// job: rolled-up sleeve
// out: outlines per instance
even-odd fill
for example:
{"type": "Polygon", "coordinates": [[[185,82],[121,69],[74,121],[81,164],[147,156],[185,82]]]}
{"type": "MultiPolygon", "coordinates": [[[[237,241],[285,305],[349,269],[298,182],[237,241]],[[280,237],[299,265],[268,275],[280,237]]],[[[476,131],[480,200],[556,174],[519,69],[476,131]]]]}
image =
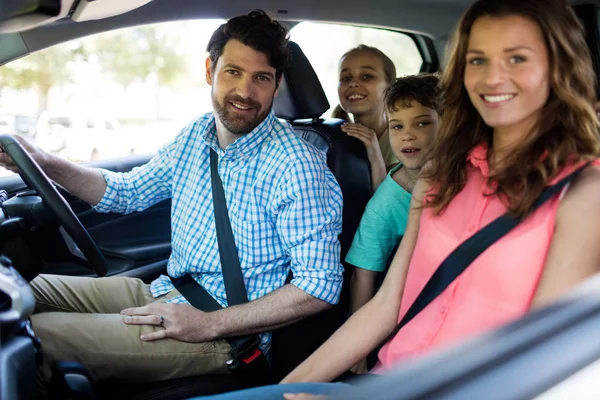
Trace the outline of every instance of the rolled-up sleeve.
{"type": "Polygon", "coordinates": [[[172,191],[173,163],[174,157],[184,132],[182,131],[173,141],[163,147],[147,164],[137,167],[126,173],[113,172],[105,169],[99,169],[103,175],[107,185],[105,193],[99,203],[93,207],[97,212],[113,212],[125,214],[137,211],[141,211],[161,201],[171,197],[172,191]]]}
{"type": "Polygon", "coordinates": [[[340,261],[340,245],[338,237],[342,227],[342,210],[343,202],[341,190],[333,175],[319,155],[315,154],[313,159],[298,160],[290,166],[280,185],[277,224],[277,229],[283,243],[289,253],[293,275],[292,284],[307,293],[330,304],[335,304],[339,301],[343,278],[343,268],[340,261]]]}

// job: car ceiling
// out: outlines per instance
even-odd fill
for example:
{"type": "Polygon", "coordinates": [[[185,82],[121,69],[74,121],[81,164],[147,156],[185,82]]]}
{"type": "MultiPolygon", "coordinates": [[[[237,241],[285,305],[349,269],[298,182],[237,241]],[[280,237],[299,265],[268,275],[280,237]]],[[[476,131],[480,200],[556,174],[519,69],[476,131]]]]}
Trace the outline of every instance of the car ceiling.
{"type": "MultiPolygon", "coordinates": [[[[333,22],[371,26],[421,33],[443,42],[463,11],[473,0],[343,0],[256,0],[252,1],[244,0],[154,0],[145,6],[118,16],[96,21],[74,22],[68,17],[34,29],[18,33],[8,34],[0,34],[0,48],[5,48],[0,53],[0,65],[25,54],[39,50],[61,42],[100,32],[136,25],[175,20],[227,18],[248,12],[250,9],[259,8],[269,11],[279,19],[293,22],[302,21],[312,21],[333,22]]],[[[584,1],[574,0],[572,4],[595,2],[600,0],[584,1]]]]}

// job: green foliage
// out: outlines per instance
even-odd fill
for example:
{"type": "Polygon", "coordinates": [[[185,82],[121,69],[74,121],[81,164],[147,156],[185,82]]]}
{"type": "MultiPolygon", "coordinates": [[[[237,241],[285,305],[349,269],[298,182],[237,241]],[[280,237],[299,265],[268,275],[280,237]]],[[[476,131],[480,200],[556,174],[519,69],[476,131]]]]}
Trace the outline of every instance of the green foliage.
{"type": "Polygon", "coordinates": [[[31,54],[4,66],[0,67],[0,85],[18,89],[36,89],[40,96],[40,109],[46,106],[48,93],[51,87],[73,81],[73,77],[77,65],[82,66],[84,62],[98,65],[117,82],[126,87],[136,81],[144,81],[154,76],[159,85],[169,85],[182,75],[186,67],[185,58],[176,51],[181,36],[169,30],[158,29],[154,26],[142,26],[103,34],[59,45],[31,54]]]}
{"type": "Polygon", "coordinates": [[[85,59],[85,54],[83,48],[79,45],[64,45],[60,45],[32,54],[0,68],[0,84],[19,89],[24,89],[35,88],[45,94],[53,85],[70,82],[72,74],[72,68],[75,63],[85,59]]]}
{"type": "Polygon", "coordinates": [[[180,39],[179,35],[167,34],[153,26],[143,26],[132,30],[122,31],[97,36],[95,40],[86,48],[89,54],[93,54],[104,70],[110,73],[115,80],[126,87],[137,80],[144,81],[150,76],[155,76],[160,85],[168,85],[177,79],[185,70],[185,60],[177,51],[177,46],[180,39]]]}

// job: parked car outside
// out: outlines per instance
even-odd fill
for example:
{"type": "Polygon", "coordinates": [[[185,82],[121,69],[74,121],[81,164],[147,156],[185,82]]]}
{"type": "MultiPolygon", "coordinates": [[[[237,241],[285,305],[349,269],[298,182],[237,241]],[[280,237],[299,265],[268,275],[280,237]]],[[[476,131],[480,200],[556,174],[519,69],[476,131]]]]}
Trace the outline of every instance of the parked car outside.
{"type": "Polygon", "coordinates": [[[95,115],[69,111],[44,110],[40,115],[37,125],[37,133],[35,139],[37,145],[53,153],[58,154],[72,161],[87,161],[114,158],[133,154],[133,146],[123,145],[123,141],[127,139],[127,135],[122,135],[122,127],[116,118],[104,115],[95,115]],[[114,143],[119,143],[118,147],[114,143]]]}
{"type": "Polygon", "coordinates": [[[0,115],[0,134],[5,134],[20,135],[25,136],[34,137],[36,132],[36,118],[31,116],[21,115],[0,115]]]}

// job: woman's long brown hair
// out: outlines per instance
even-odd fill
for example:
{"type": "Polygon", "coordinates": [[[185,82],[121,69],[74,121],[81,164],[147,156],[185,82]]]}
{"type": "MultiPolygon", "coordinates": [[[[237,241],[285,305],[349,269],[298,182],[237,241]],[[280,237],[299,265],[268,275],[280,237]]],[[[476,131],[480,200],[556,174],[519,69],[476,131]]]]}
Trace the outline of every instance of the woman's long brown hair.
{"type": "Polygon", "coordinates": [[[540,119],[518,148],[503,160],[501,165],[489,176],[488,184],[496,188],[495,193],[505,200],[510,211],[517,216],[523,216],[529,212],[535,200],[554,177],[569,163],[598,158],[600,151],[600,127],[593,105],[596,99],[595,88],[595,77],[588,48],[585,42],[581,25],[574,13],[565,0],[479,0],[470,7],[460,20],[451,45],[447,67],[441,78],[443,115],[436,142],[428,155],[429,167],[423,176],[434,184],[435,189],[427,200],[427,206],[433,207],[437,214],[443,212],[450,202],[464,187],[467,177],[467,158],[472,149],[482,142],[492,146],[492,128],[486,125],[470,101],[464,85],[466,58],[470,32],[475,21],[482,16],[499,17],[519,15],[536,22],[541,29],[548,52],[550,88],[550,95],[542,110],[540,119]]]}

